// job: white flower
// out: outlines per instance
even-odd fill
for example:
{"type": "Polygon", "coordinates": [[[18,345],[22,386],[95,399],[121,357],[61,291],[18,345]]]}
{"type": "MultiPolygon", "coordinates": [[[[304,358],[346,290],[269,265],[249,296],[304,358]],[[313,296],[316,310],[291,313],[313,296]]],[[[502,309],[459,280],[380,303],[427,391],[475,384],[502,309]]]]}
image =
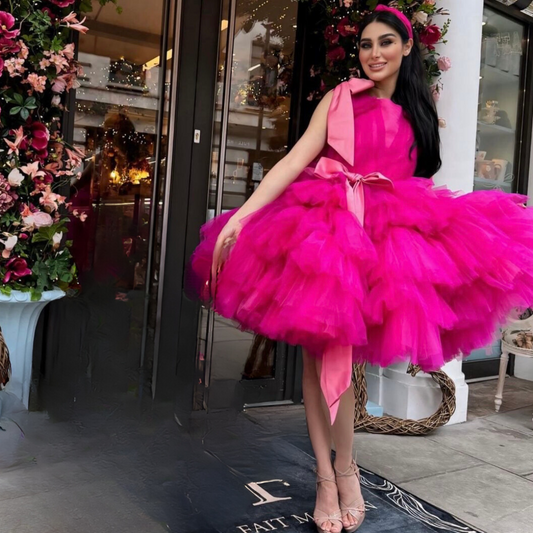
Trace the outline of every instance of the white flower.
{"type": "Polygon", "coordinates": [[[53,235],[53,248],[56,249],[58,248],[61,242],[63,235],[63,233],[62,232],[58,232],[53,235]]]}
{"type": "Polygon", "coordinates": [[[413,18],[413,22],[417,22],[421,24],[426,24],[428,20],[428,14],[422,11],[418,11],[414,16],[413,18]]]}
{"type": "Polygon", "coordinates": [[[13,187],[17,187],[20,186],[25,177],[19,170],[17,167],[10,172],[8,176],[8,180],[9,184],[13,187]]]}
{"type": "Polygon", "coordinates": [[[16,245],[18,241],[18,237],[7,233],[3,233],[8,237],[5,240],[1,239],[0,240],[1,243],[4,244],[5,249],[2,252],[2,257],[5,259],[9,258],[13,249],[16,245]]]}

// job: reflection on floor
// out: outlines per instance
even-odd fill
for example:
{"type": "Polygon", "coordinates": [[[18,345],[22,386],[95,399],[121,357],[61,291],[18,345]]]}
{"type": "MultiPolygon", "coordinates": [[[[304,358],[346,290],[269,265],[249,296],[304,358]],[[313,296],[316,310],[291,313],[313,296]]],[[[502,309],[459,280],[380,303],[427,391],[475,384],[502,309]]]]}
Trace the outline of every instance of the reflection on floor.
{"type": "MultiPolygon", "coordinates": [[[[2,533],[104,532],[153,533],[167,531],[183,533],[270,531],[315,531],[307,516],[313,509],[313,461],[301,406],[256,409],[243,413],[230,412],[193,415],[188,428],[180,427],[174,422],[172,406],[139,399],[135,393],[117,394],[98,392],[87,382],[86,388],[79,386],[77,396],[68,399],[62,391],[49,387],[41,392],[47,407],[45,412],[21,412],[5,394],[0,395],[2,415],[0,437],[0,512],[2,533]]],[[[406,438],[358,433],[355,438],[359,464],[368,470],[364,473],[368,516],[361,533],[448,531],[461,532],[530,533],[533,492],[533,429],[531,425],[532,406],[478,419],[462,425],[443,429],[426,438],[406,438]],[[454,514],[476,527],[462,525],[436,508],[423,504],[370,472],[376,472],[405,489],[454,514]]],[[[510,379],[506,389],[519,391],[533,403],[533,384],[510,379]]],[[[473,398],[482,385],[472,385],[473,398]]]]}

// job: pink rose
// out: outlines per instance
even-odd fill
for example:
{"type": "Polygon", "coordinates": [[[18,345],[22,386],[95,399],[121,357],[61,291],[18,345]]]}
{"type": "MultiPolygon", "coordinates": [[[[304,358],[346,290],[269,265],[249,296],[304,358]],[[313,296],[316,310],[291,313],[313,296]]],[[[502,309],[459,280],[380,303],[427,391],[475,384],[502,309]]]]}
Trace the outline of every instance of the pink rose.
{"type": "Polygon", "coordinates": [[[346,52],[342,46],[336,46],[336,47],[329,50],[327,54],[327,56],[330,62],[334,63],[335,62],[344,60],[346,56],[346,52]]]}
{"type": "Polygon", "coordinates": [[[447,71],[451,69],[452,65],[451,60],[449,57],[443,56],[438,59],[437,64],[440,70],[443,71],[447,71]]]}
{"type": "Polygon", "coordinates": [[[6,273],[2,281],[5,285],[12,279],[18,279],[32,274],[32,271],[28,267],[26,260],[19,257],[14,257],[8,261],[5,266],[6,270],[6,273]]]}
{"type": "Polygon", "coordinates": [[[53,225],[53,220],[51,216],[45,212],[39,211],[22,218],[24,223],[26,227],[33,228],[48,227],[53,225]]]}

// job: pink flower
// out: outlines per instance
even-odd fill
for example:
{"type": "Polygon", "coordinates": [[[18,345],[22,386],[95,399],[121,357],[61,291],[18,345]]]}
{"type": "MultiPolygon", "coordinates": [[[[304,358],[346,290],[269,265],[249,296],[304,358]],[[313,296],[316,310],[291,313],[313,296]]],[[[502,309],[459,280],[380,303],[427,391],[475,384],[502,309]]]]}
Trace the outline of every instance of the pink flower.
{"type": "Polygon", "coordinates": [[[33,179],[37,177],[44,176],[45,172],[41,170],[39,170],[39,163],[40,162],[36,161],[34,162],[29,164],[21,167],[22,171],[33,179]]]}
{"type": "Polygon", "coordinates": [[[18,237],[17,236],[6,233],[3,234],[7,237],[5,240],[0,239],[0,243],[4,244],[4,249],[2,252],[2,257],[7,260],[10,256],[12,251],[16,245],[18,241],[18,237]]]}
{"type": "Polygon", "coordinates": [[[354,0],[343,0],[344,6],[344,7],[348,8],[352,7],[353,3],[354,0]]]}
{"type": "Polygon", "coordinates": [[[17,130],[13,130],[9,133],[14,133],[16,137],[14,142],[7,140],[9,139],[3,139],[10,148],[8,154],[15,153],[19,156],[19,149],[24,139],[26,138],[23,133],[23,128],[21,125],[17,130]]]}
{"type": "Polygon", "coordinates": [[[35,73],[30,73],[24,83],[28,83],[31,85],[32,89],[39,93],[43,93],[46,87],[47,80],[46,76],[40,76],[35,73]]]}
{"type": "Polygon", "coordinates": [[[344,60],[346,55],[344,48],[342,46],[338,46],[334,48],[333,48],[328,51],[327,56],[330,62],[334,63],[335,62],[344,60]]]}
{"type": "Polygon", "coordinates": [[[76,88],[80,86],[78,81],[76,80],[76,76],[71,73],[67,73],[69,74],[64,74],[57,76],[53,83],[52,88],[53,92],[58,93],[63,93],[66,89],[67,91],[72,88],[76,88]]]}
{"type": "Polygon", "coordinates": [[[438,26],[433,24],[425,28],[420,33],[420,42],[425,45],[430,49],[434,49],[434,45],[440,40],[442,36],[442,32],[438,26]]]}
{"type": "Polygon", "coordinates": [[[46,157],[48,153],[47,149],[50,137],[50,134],[48,130],[45,125],[40,122],[34,121],[29,127],[31,131],[32,148],[38,152],[40,157],[46,157]]]}
{"type": "Polygon", "coordinates": [[[6,270],[6,273],[2,281],[5,285],[12,279],[19,279],[27,276],[32,274],[32,271],[28,267],[26,260],[19,257],[14,257],[8,261],[5,266],[6,270]]]}
{"type": "Polygon", "coordinates": [[[76,0],[49,0],[51,3],[56,5],[59,7],[64,8],[69,6],[75,3],[76,0]]]}
{"type": "Polygon", "coordinates": [[[61,18],[61,22],[69,24],[72,23],[79,23],[78,18],[77,20],[77,15],[73,10],[72,12],[62,19],[61,18]]]}
{"type": "Polygon", "coordinates": [[[24,65],[25,60],[21,58],[13,58],[5,61],[5,66],[10,76],[11,77],[15,77],[19,76],[27,70],[23,65],[24,65]]]}
{"type": "Polygon", "coordinates": [[[452,66],[451,60],[449,57],[443,56],[438,59],[437,64],[440,70],[445,72],[446,71],[450,70],[452,66]]]}
{"type": "Polygon", "coordinates": [[[45,212],[39,211],[22,218],[26,228],[31,229],[43,227],[48,227],[53,225],[53,220],[51,216],[45,212]]]}
{"type": "Polygon", "coordinates": [[[438,86],[435,84],[430,86],[430,89],[434,102],[438,102],[440,99],[440,92],[438,86]]]}
{"type": "Polygon", "coordinates": [[[0,175],[0,214],[3,214],[13,207],[15,202],[19,196],[11,191],[11,187],[9,183],[6,178],[0,175]]]}
{"type": "Polygon", "coordinates": [[[70,43],[65,46],[65,47],[60,53],[69,60],[73,60],[74,58],[75,51],[75,47],[74,43],[70,43]]]}
{"type": "Polygon", "coordinates": [[[46,209],[52,212],[58,209],[59,205],[64,203],[65,197],[56,194],[52,192],[51,188],[48,184],[43,192],[42,196],[39,200],[39,203],[46,209]]]}
{"type": "Polygon", "coordinates": [[[0,11],[0,35],[8,39],[12,39],[18,36],[21,30],[11,30],[11,29],[15,23],[14,17],[9,13],[4,11],[0,11]]]}
{"type": "Polygon", "coordinates": [[[28,58],[29,53],[29,49],[24,42],[25,41],[20,40],[16,43],[19,45],[20,49],[19,54],[18,52],[19,58],[26,59],[28,58]]]}
{"type": "Polygon", "coordinates": [[[44,70],[51,65],[51,64],[50,60],[46,58],[42,58],[39,63],[39,65],[40,69],[44,70]]]}
{"type": "MultiPolygon", "coordinates": [[[[90,29],[83,25],[87,17],[84,17],[82,21],[78,21],[77,16],[75,12],[71,12],[71,13],[61,20],[61,22],[65,23],[68,27],[72,29],[80,32],[84,34],[90,29]]],[[[67,6],[62,6],[65,7],[67,6]]]]}
{"type": "Polygon", "coordinates": [[[52,54],[50,57],[49,62],[50,64],[54,64],[56,68],[56,73],[58,73],[69,68],[69,63],[67,59],[61,55],[59,54],[52,54]]]}

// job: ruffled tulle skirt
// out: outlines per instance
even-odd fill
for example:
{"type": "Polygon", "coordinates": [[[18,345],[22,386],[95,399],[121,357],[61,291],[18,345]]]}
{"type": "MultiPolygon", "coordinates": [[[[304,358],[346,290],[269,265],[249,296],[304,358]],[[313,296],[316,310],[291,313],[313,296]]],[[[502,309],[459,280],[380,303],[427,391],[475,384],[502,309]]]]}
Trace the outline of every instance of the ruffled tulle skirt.
{"type": "MultiPolygon", "coordinates": [[[[303,346],[318,357],[330,346],[353,346],[354,362],[365,361],[383,366],[406,359],[428,371],[440,368],[445,362],[489,343],[496,329],[515,308],[529,307],[533,302],[533,211],[524,207],[525,197],[496,190],[476,192],[459,196],[444,188],[435,188],[431,180],[416,178],[396,181],[391,190],[365,184],[365,215],[364,228],[347,208],[345,179],[318,179],[310,167],[278,199],[248,217],[218,276],[214,306],[218,313],[237,322],[241,327],[272,339],[303,346]]],[[[191,258],[187,285],[198,296],[207,302],[213,251],[217,236],[234,212],[228,212],[204,225],[201,232],[202,241],[191,258]]]]}

